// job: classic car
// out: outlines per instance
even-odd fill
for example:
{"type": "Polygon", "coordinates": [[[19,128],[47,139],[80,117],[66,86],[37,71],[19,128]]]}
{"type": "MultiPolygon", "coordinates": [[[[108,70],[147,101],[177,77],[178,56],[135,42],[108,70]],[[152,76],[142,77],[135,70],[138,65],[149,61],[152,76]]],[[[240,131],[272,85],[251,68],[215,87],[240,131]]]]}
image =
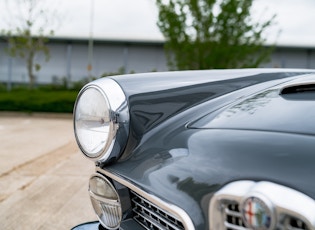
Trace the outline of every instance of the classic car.
{"type": "Polygon", "coordinates": [[[274,229],[315,230],[315,71],[298,69],[236,69],[231,70],[179,71],[159,73],[135,74],[109,77],[96,80],[84,86],[78,95],[74,110],[74,130],[78,146],[84,155],[95,164],[96,170],[87,183],[89,197],[99,221],[78,225],[73,229],[104,229],[203,230],[207,229],[214,230],[269,230],[274,229]]]}

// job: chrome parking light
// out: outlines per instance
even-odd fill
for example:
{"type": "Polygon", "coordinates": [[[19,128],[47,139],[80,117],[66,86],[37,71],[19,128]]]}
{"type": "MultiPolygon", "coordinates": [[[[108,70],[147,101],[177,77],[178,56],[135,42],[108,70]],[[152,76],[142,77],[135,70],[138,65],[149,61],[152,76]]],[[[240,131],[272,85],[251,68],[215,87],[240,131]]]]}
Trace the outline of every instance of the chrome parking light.
{"type": "Polygon", "coordinates": [[[108,229],[115,229],[119,227],[122,217],[122,212],[120,200],[118,195],[115,189],[111,183],[105,177],[100,174],[95,174],[90,178],[89,185],[89,191],[92,205],[97,216],[99,220],[104,227],[108,229]]]}

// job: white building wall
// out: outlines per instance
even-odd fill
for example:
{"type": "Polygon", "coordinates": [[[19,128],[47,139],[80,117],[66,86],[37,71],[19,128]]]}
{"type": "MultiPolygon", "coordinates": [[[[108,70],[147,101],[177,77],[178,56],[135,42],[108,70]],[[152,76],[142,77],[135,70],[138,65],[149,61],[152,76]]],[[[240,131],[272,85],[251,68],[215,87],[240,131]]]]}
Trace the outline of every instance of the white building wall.
{"type": "Polygon", "coordinates": [[[127,66],[126,71],[127,73],[132,71],[139,72],[165,71],[169,70],[166,64],[166,58],[162,46],[145,46],[137,45],[135,46],[129,46],[128,49],[128,57],[126,62],[127,66]]]}
{"type": "Polygon", "coordinates": [[[266,63],[262,65],[262,67],[281,68],[300,68],[315,69],[315,46],[312,50],[312,48],[306,48],[286,47],[277,47],[271,56],[271,59],[269,63],[266,63]]]}
{"type": "MultiPolygon", "coordinates": [[[[92,69],[91,76],[98,77],[104,74],[113,73],[117,72],[120,68],[124,68],[125,73],[135,72],[168,71],[167,62],[164,52],[162,43],[115,41],[94,41],[92,69]]],[[[79,41],[75,40],[62,40],[54,39],[49,44],[51,59],[45,63],[43,54],[37,55],[36,59],[42,67],[40,71],[36,73],[38,83],[50,83],[65,78],[72,82],[79,81],[88,77],[89,75],[87,68],[88,64],[88,40],[83,40],[79,41]]],[[[296,68],[315,68],[315,48],[277,47],[271,56],[270,62],[262,65],[261,67],[296,68]]],[[[6,43],[2,41],[0,44],[0,82],[7,82],[11,76],[11,82],[28,83],[28,78],[25,63],[25,61],[19,58],[11,58],[5,53],[6,43]],[[11,69],[11,75],[9,74],[11,69]]]]}
{"type": "Polygon", "coordinates": [[[94,57],[92,65],[93,67],[92,75],[97,76],[99,76],[105,73],[117,72],[120,67],[121,69],[124,65],[124,45],[104,45],[96,44],[94,47],[93,55],[94,57]]]}
{"type": "Polygon", "coordinates": [[[2,42],[1,44],[0,42],[0,82],[6,82],[10,80],[13,82],[28,82],[25,62],[23,59],[17,58],[10,58],[6,52],[7,44],[2,42]]]}
{"type": "MultiPolygon", "coordinates": [[[[168,70],[162,44],[158,45],[154,44],[147,44],[123,42],[95,42],[93,48],[93,55],[91,75],[97,78],[103,74],[116,73],[119,69],[124,68],[126,73],[135,72],[165,71],[168,70]]],[[[80,41],[56,41],[52,40],[48,45],[50,52],[50,58],[48,62],[45,62],[45,58],[43,54],[38,54],[35,59],[41,66],[41,70],[35,73],[37,79],[37,83],[48,83],[65,78],[73,82],[88,78],[89,74],[87,69],[88,63],[88,42],[80,41]]],[[[11,78],[12,82],[27,83],[28,81],[26,67],[23,60],[19,58],[11,58],[11,78]]],[[[8,82],[9,68],[10,57],[4,51],[7,44],[3,42],[0,45],[0,82],[8,82]]]]}
{"type": "Polygon", "coordinates": [[[41,70],[35,73],[37,77],[37,82],[39,83],[43,83],[52,82],[54,77],[61,78],[61,77],[65,77],[67,76],[66,72],[67,60],[67,46],[63,44],[50,44],[49,46],[50,54],[50,58],[48,62],[45,61],[45,58],[43,54],[39,54],[35,59],[38,61],[41,66],[41,70]]]}

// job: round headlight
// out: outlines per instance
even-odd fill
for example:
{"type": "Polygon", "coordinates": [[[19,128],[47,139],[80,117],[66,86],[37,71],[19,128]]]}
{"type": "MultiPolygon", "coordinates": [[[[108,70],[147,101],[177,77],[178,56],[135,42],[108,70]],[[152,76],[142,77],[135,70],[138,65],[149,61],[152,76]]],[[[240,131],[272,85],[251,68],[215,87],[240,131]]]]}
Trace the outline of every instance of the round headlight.
{"type": "Polygon", "coordinates": [[[113,123],[110,117],[110,110],[109,105],[107,99],[97,88],[93,87],[89,87],[79,96],[78,102],[76,106],[75,115],[75,124],[76,136],[81,148],[86,155],[93,158],[97,157],[107,148],[109,144],[111,139],[115,132],[115,128],[113,123]]]}
{"type": "Polygon", "coordinates": [[[120,154],[127,141],[129,121],[129,113],[125,96],[119,85],[111,79],[102,79],[104,80],[99,80],[85,86],[80,92],[77,98],[74,110],[74,127],[76,140],[81,150],[87,157],[97,161],[106,161],[110,158],[115,158],[120,154]]]}
{"type": "Polygon", "coordinates": [[[92,205],[97,216],[99,220],[104,227],[108,229],[115,229],[119,227],[122,217],[122,210],[120,200],[118,195],[113,185],[104,177],[101,175],[97,174],[90,177],[89,187],[89,191],[92,205]]]}

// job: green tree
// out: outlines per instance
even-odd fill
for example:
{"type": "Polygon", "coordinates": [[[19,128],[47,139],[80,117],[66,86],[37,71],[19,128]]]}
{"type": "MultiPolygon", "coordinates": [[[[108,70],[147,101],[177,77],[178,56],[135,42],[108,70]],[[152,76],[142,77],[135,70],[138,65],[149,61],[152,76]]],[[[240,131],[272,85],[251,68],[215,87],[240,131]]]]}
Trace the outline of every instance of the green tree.
{"type": "MultiPolygon", "coordinates": [[[[52,21],[48,20],[54,17],[51,11],[45,7],[43,0],[16,0],[14,1],[10,0],[11,7],[7,7],[13,11],[8,13],[16,20],[11,20],[10,29],[0,31],[5,38],[6,38],[9,44],[7,51],[10,56],[25,59],[30,88],[34,87],[36,81],[35,72],[40,70],[41,66],[40,62],[37,62],[35,58],[37,54],[42,53],[46,62],[50,58],[48,46],[47,48],[48,36],[53,36],[53,30],[47,30],[52,21]],[[14,17],[14,11],[17,11],[19,15],[14,17]]],[[[7,3],[9,5],[8,0],[7,3]]]]}
{"type": "Polygon", "coordinates": [[[188,69],[238,68],[256,67],[261,63],[267,61],[273,48],[267,48],[263,46],[266,40],[263,36],[263,32],[274,23],[275,15],[263,22],[255,22],[251,16],[251,11],[253,0],[157,0],[156,2],[159,12],[158,26],[166,39],[165,47],[170,68],[183,70],[188,69]]]}

